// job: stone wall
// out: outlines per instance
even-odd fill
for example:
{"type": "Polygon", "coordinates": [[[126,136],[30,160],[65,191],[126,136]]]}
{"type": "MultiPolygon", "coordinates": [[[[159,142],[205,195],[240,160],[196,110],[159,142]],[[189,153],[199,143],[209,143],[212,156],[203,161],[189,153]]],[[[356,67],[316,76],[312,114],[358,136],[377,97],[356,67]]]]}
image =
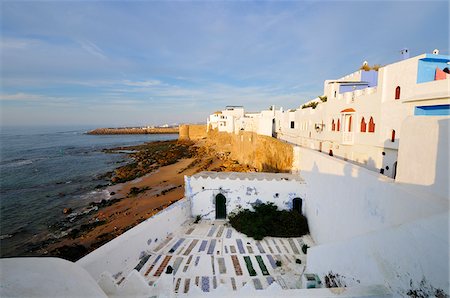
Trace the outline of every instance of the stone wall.
{"type": "Polygon", "coordinates": [[[259,171],[280,172],[291,172],[293,164],[293,146],[271,137],[258,135],[256,133],[241,131],[237,134],[228,133],[212,130],[208,132],[207,143],[217,149],[217,151],[225,153],[235,160],[242,164],[247,164],[257,168],[259,171]]]}
{"type": "Polygon", "coordinates": [[[187,124],[183,125],[179,125],[179,140],[198,140],[206,137],[207,135],[206,129],[206,125],[200,125],[187,124]]]}

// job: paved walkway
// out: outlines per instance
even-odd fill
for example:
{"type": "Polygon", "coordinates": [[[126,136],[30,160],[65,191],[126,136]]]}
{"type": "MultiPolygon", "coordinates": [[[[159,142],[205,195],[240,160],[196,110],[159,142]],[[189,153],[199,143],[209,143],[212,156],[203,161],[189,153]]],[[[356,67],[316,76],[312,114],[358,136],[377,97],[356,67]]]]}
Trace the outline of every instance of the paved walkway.
{"type": "Polygon", "coordinates": [[[306,262],[306,255],[302,253],[301,247],[304,243],[310,246],[314,245],[309,235],[299,238],[277,238],[267,237],[260,241],[249,238],[233,229],[226,221],[203,221],[197,224],[192,223],[181,227],[177,234],[171,235],[154,248],[152,254],[148,256],[135,268],[143,275],[150,285],[154,284],[170,264],[174,270],[174,292],[179,293],[187,293],[194,285],[207,293],[220,284],[236,291],[248,283],[253,285],[255,289],[264,289],[276,280],[283,289],[302,288],[301,278],[306,262]],[[281,261],[281,267],[277,266],[276,261],[281,261]],[[301,264],[297,264],[296,260],[301,260],[301,264]]]}

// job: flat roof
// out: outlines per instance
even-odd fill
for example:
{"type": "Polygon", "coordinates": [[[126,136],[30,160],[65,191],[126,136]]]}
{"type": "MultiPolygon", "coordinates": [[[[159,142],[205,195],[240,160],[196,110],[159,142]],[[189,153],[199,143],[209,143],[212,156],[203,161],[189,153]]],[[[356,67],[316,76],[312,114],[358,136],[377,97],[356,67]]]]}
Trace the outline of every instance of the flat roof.
{"type": "Polygon", "coordinates": [[[369,84],[369,82],[363,81],[345,81],[339,80],[336,80],[332,81],[328,81],[328,84],[333,83],[349,84],[358,85],[364,85],[369,84]]]}
{"type": "Polygon", "coordinates": [[[223,179],[228,179],[235,180],[237,179],[242,180],[246,179],[251,180],[272,180],[281,181],[283,180],[288,181],[292,181],[305,182],[298,174],[282,173],[263,173],[249,172],[245,173],[239,172],[215,172],[205,171],[196,174],[190,177],[200,178],[223,179]]]}

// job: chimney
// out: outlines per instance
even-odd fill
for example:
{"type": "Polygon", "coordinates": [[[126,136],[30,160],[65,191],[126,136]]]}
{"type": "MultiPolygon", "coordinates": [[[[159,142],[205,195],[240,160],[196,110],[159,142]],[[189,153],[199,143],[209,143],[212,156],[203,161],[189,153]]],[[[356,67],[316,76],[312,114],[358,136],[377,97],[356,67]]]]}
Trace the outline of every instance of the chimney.
{"type": "Polygon", "coordinates": [[[402,55],[402,60],[408,59],[410,57],[409,54],[409,49],[407,48],[402,48],[404,49],[400,50],[400,54],[402,55]]]}

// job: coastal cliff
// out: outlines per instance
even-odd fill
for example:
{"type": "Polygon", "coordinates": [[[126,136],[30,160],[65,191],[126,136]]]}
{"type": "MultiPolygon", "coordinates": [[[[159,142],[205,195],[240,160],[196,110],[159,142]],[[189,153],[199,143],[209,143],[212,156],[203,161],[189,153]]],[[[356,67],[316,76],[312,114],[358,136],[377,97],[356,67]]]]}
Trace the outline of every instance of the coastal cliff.
{"type": "Polygon", "coordinates": [[[128,134],[178,134],[180,128],[176,127],[165,127],[145,128],[141,128],[137,127],[135,128],[100,128],[89,131],[87,134],[92,135],[107,135],[128,134]]]}

